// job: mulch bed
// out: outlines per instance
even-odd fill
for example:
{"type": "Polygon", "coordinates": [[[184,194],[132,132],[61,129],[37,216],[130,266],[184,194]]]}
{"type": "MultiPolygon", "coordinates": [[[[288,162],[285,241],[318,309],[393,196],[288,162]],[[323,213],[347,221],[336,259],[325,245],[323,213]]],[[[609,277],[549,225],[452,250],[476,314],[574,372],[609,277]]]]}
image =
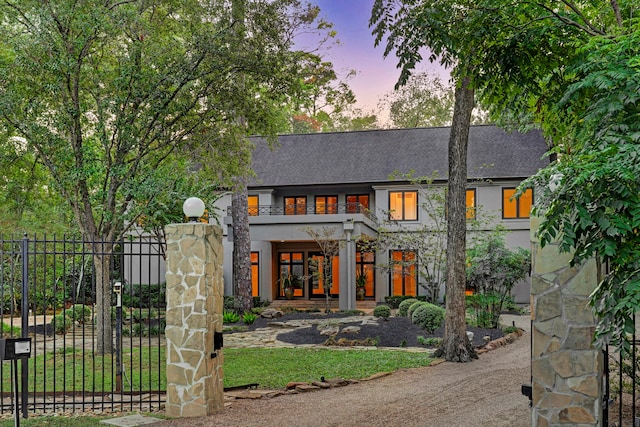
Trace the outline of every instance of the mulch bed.
{"type": "MultiPolygon", "coordinates": [[[[334,338],[335,342],[341,339],[363,341],[367,339],[377,339],[377,346],[384,347],[425,347],[417,342],[418,335],[427,338],[438,338],[443,336],[443,327],[430,334],[420,327],[413,324],[410,319],[403,317],[391,317],[387,320],[378,319],[376,325],[363,325],[359,322],[340,324],[341,331],[348,326],[357,326],[361,328],[358,334],[347,334],[340,332],[334,338]]],[[[305,328],[287,329],[277,336],[278,340],[293,344],[323,344],[329,337],[321,335],[319,329],[315,326],[305,328]]],[[[267,327],[270,322],[282,322],[290,320],[319,318],[326,319],[345,317],[350,315],[342,313],[297,313],[287,313],[282,317],[275,319],[268,319],[260,318],[251,326],[250,331],[258,328],[267,327]]],[[[483,339],[486,335],[492,340],[502,337],[504,333],[499,329],[486,329],[467,326],[467,331],[474,332],[473,345],[479,347],[487,342],[483,339]]]]}

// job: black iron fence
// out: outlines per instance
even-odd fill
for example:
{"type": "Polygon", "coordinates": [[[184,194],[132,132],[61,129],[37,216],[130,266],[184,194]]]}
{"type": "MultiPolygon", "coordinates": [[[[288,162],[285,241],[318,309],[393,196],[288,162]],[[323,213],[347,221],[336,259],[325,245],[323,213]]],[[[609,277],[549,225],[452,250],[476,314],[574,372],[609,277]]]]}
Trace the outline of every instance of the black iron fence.
{"type": "MultiPolygon", "coordinates": [[[[32,337],[31,359],[21,361],[21,387],[28,398],[22,402],[22,411],[68,412],[91,410],[152,410],[162,406],[166,389],[164,332],[165,324],[165,263],[158,245],[154,240],[133,239],[116,242],[89,242],[74,238],[25,237],[0,237],[0,316],[3,338],[32,337]],[[112,323],[106,326],[96,322],[98,312],[102,312],[112,323]],[[120,297],[112,292],[116,283],[122,284],[120,297]],[[106,265],[108,272],[99,274],[106,265]]],[[[13,366],[8,363],[0,363],[0,413],[13,412],[13,366]]]]}
{"type": "Polygon", "coordinates": [[[640,427],[640,406],[638,401],[640,397],[640,361],[638,357],[640,342],[633,334],[632,343],[629,356],[622,358],[619,352],[608,347],[604,349],[605,370],[604,374],[603,423],[603,427],[640,427]]]}

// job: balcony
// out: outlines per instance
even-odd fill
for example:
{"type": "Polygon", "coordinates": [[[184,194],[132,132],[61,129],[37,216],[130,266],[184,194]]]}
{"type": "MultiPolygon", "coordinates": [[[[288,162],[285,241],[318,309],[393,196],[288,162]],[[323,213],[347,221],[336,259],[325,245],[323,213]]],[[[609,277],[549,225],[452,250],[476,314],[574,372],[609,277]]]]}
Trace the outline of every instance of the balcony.
{"type": "MultiPolygon", "coordinates": [[[[250,217],[263,216],[287,216],[310,215],[333,215],[360,214],[377,224],[377,218],[373,213],[362,204],[350,203],[344,204],[291,205],[279,206],[269,205],[253,206],[249,206],[248,211],[250,217]]],[[[227,207],[227,215],[231,216],[231,207],[227,207]]]]}

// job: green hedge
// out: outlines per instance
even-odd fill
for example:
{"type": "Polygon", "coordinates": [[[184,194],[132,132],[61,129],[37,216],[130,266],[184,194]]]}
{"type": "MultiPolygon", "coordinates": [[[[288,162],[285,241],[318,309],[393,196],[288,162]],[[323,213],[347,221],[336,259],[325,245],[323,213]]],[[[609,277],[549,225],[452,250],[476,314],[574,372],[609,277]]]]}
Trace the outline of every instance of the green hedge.
{"type": "Polygon", "coordinates": [[[122,304],[127,307],[144,308],[161,308],[166,307],[166,284],[163,283],[159,284],[126,284],[124,287],[122,297],[122,304]]]}
{"type": "Polygon", "coordinates": [[[387,296],[385,297],[385,301],[389,307],[393,309],[397,309],[402,301],[403,301],[407,299],[414,298],[420,301],[426,301],[426,296],[401,296],[397,295],[395,296],[387,296]]]}

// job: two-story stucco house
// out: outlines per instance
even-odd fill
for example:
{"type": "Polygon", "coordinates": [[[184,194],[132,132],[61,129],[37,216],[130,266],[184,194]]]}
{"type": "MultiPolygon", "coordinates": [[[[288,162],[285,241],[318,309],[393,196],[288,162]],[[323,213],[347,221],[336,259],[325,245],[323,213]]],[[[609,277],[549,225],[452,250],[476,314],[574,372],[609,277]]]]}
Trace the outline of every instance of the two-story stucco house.
{"type": "MultiPolygon", "coordinates": [[[[285,298],[278,278],[289,272],[305,278],[302,289],[295,290],[294,300],[311,300],[325,298],[321,280],[309,272],[309,261],[322,256],[319,246],[306,230],[333,229],[343,242],[333,264],[331,295],[341,309],[355,308],[355,279],[362,271],[367,271],[366,300],[381,303],[387,295],[421,295],[420,278],[411,273],[411,251],[403,248],[372,252],[361,251],[358,242],[363,235],[375,240],[378,232],[378,219],[393,212],[394,218],[404,225],[418,224],[426,218],[421,209],[417,190],[410,182],[392,179],[392,173],[414,171],[416,176],[431,176],[435,171],[443,179],[434,181],[433,185],[446,185],[449,127],[290,135],[279,136],[278,145],[272,149],[260,138],[254,138],[253,169],[257,175],[248,188],[253,294],[272,301],[285,298]],[[397,259],[402,268],[389,270],[375,267],[383,263],[392,263],[397,259]]],[[[511,247],[529,247],[529,215],[534,196],[529,189],[518,201],[511,198],[520,182],[548,164],[544,156],[547,146],[540,132],[533,131],[526,134],[506,132],[494,126],[472,126],[469,138],[467,203],[469,208],[482,207],[482,212],[492,212],[494,218],[508,229],[507,242],[511,247]]],[[[225,239],[224,273],[226,294],[232,294],[232,238],[228,235],[225,239]]],[[[513,290],[516,302],[528,302],[528,285],[520,285],[513,290]]],[[[231,203],[231,195],[219,199],[219,207],[226,209],[231,203]]],[[[225,219],[225,233],[232,232],[230,213],[225,219]]]]}

